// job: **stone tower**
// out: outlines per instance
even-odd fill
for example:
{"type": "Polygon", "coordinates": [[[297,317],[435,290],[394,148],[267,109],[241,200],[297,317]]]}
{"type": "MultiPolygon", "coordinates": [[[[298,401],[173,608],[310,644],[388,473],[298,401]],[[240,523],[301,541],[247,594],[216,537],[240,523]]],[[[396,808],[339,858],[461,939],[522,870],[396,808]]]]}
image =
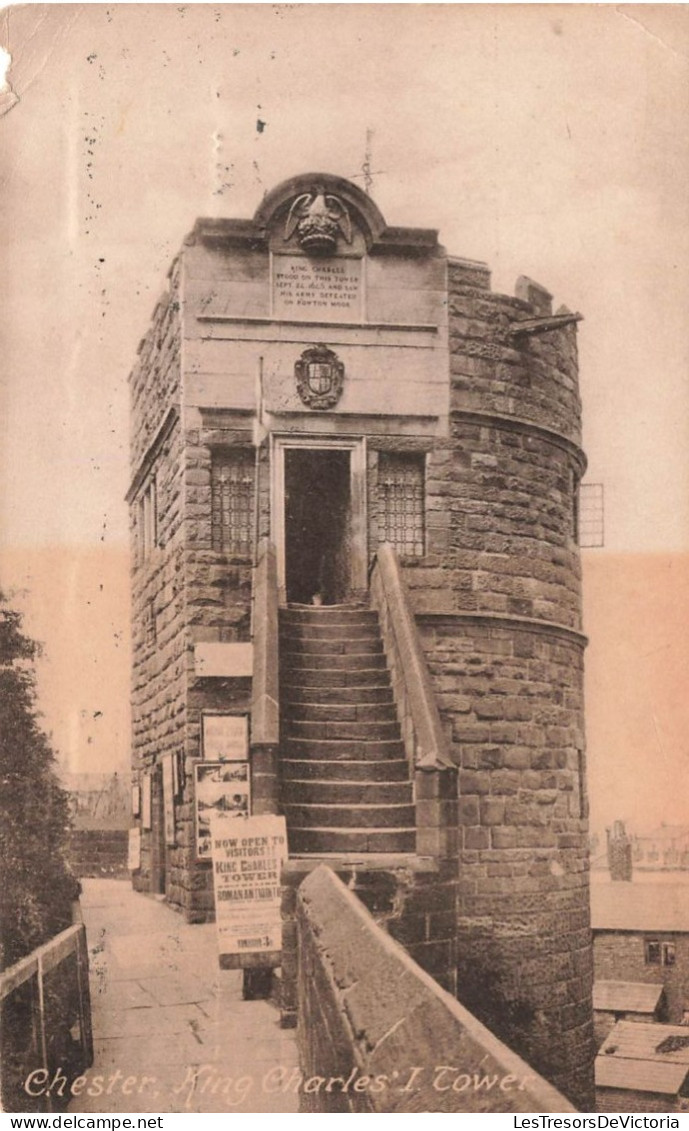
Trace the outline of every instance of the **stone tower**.
{"type": "Polygon", "coordinates": [[[217,803],[216,783],[233,774],[235,800],[250,785],[252,812],[285,812],[295,875],[326,855],[412,955],[542,1074],[587,1111],[592,1107],[592,1028],[580,573],[576,501],[582,470],[575,316],[525,277],[512,297],[493,293],[485,265],[449,256],[429,229],[389,227],[371,199],[350,183],[328,174],[305,174],[269,192],[252,220],[199,220],[178,255],[132,374],[133,706],[133,769],[140,791],[141,861],[133,879],[139,889],[161,891],[194,922],[213,915],[213,899],[204,808],[217,803]]]}

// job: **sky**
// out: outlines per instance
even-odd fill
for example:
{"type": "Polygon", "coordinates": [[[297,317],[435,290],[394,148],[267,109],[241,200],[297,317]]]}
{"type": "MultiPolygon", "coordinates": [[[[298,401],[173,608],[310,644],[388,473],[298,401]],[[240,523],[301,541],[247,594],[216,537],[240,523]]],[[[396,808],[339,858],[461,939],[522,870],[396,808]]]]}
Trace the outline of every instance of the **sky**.
{"type": "Polygon", "coordinates": [[[8,88],[0,95],[0,231],[4,249],[0,280],[1,558],[3,587],[18,587],[30,630],[46,644],[39,684],[47,723],[64,762],[77,770],[126,765],[128,754],[128,564],[126,494],[128,479],[128,375],[172,258],[198,215],[251,217],[265,192],[293,173],[323,170],[364,182],[364,165],[371,169],[371,193],[389,224],[435,227],[449,252],[489,263],[495,289],[511,293],[518,275],[529,274],[584,317],[579,333],[588,481],[605,485],[605,549],[584,553],[586,629],[590,637],[587,692],[593,822],[681,820],[689,777],[688,647],[685,643],[689,542],[689,137],[689,5],[123,5],[27,5],[0,10],[0,41],[12,54],[8,88]]]}

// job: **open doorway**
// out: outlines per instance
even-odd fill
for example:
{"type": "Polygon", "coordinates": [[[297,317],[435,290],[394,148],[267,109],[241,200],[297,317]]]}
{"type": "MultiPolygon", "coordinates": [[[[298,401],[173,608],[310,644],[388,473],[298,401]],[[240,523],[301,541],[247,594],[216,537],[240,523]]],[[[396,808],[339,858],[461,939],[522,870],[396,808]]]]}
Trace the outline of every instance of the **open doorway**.
{"type": "Polygon", "coordinates": [[[286,596],[289,602],[335,604],[344,601],[352,589],[351,560],[351,484],[350,451],[345,449],[309,448],[285,449],[284,485],[285,563],[286,596]]]}

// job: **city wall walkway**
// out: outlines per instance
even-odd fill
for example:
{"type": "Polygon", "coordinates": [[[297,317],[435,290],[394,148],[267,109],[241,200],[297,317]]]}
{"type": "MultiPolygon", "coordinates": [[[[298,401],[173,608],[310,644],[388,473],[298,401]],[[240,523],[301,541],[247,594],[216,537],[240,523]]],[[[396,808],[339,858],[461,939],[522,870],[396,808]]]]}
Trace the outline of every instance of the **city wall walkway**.
{"type": "Polygon", "coordinates": [[[292,1112],[298,1110],[298,1061],[294,1032],[279,1029],[279,1011],[267,1001],[242,1001],[242,972],[219,970],[214,925],[190,925],[158,899],[133,892],[128,880],[83,880],[82,910],[88,937],[95,1059],[82,1092],[70,1101],[69,1112],[115,1113],[228,1112],[292,1112]]]}

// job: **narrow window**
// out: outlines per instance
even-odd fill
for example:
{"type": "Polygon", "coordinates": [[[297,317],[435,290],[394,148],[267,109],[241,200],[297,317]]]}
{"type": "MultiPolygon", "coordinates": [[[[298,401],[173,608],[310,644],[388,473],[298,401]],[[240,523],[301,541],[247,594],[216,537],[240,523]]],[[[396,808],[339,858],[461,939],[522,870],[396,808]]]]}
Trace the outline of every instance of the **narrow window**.
{"type": "Polygon", "coordinates": [[[140,552],[139,554],[140,560],[145,560],[157,544],[158,539],[157,490],[156,478],[154,476],[144,488],[139,500],[138,529],[138,535],[140,552]]]}
{"type": "Polygon", "coordinates": [[[250,556],[253,548],[254,482],[255,477],[254,454],[251,449],[237,449],[213,454],[211,481],[212,509],[212,544],[214,550],[236,556],[250,556]]]}
{"type": "Polygon", "coordinates": [[[661,946],[659,941],[653,939],[645,941],[645,960],[646,964],[659,965],[661,961],[661,946]]]}
{"type": "Polygon", "coordinates": [[[675,950],[675,944],[671,942],[664,942],[662,945],[662,964],[665,966],[674,966],[676,957],[675,950]]]}
{"type": "Polygon", "coordinates": [[[425,525],[424,505],[425,485],[425,457],[423,453],[403,453],[381,452],[379,457],[378,480],[378,489],[380,504],[379,531],[379,541],[392,543],[399,555],[419,557],[424,555],[425,525]]]}

